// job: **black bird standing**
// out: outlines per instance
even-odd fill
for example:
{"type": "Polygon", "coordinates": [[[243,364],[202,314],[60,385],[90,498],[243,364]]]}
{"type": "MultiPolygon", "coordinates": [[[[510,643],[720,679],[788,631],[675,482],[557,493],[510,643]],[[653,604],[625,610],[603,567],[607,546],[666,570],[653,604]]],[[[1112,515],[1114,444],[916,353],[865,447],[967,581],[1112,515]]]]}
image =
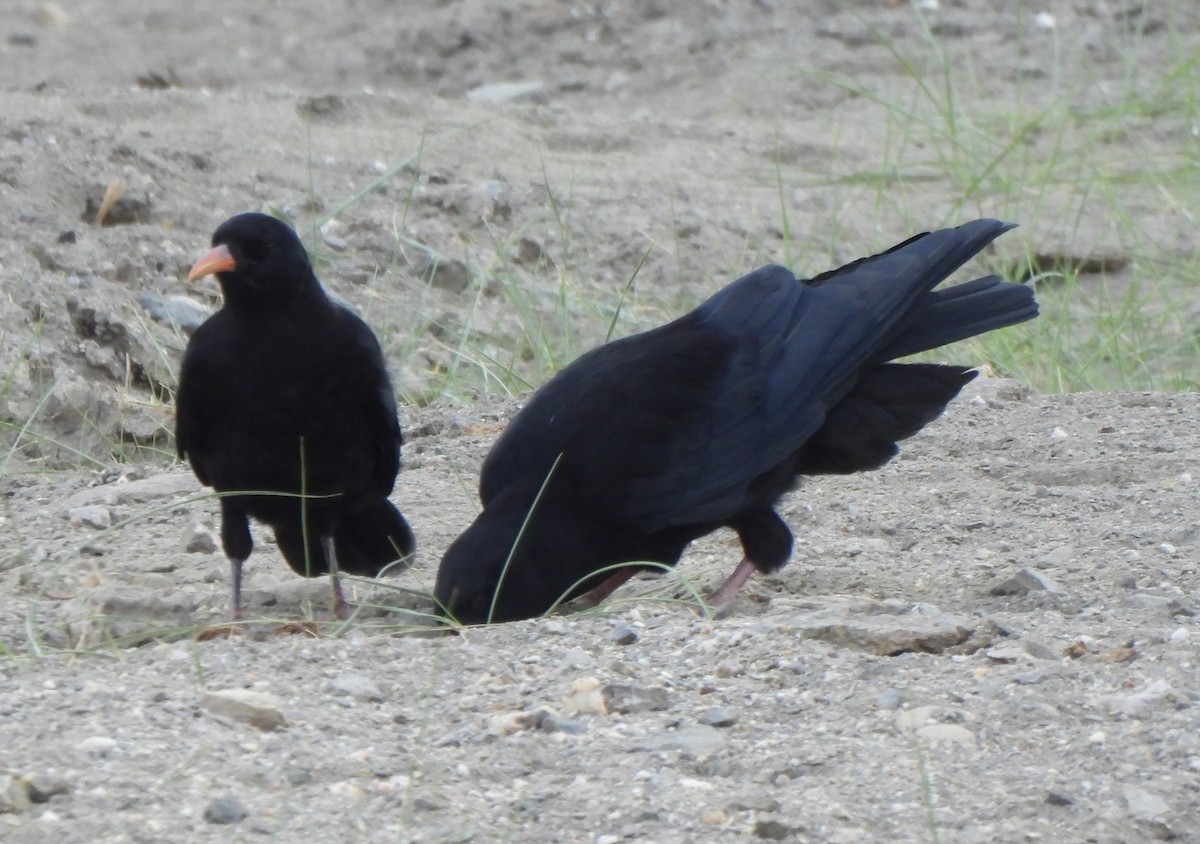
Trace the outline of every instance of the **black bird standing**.
{"type": "Polygon", "coordinates": [[[221,544],[232,565],[233,615],[241,618],[241,568],[252,547],[248,516],[274,529],[279,549],[293,570],[304,576],[331,575],[337,616],[344,617],[348,609],[336,574],[340,570],[371,577],[413,551],[414,541],[409,525],[388,498],[399,470],[402,439],[395,401],[378,340],[361,319],[326,295],[295,232],[279,219],[248,212],[228,219],[212,235],[213,249],[190,268],[189,281],[215,273],[222,290],[225,305],[194,332],[183,358],[176,401],[176,437],[179,456],[188,460],[200,481],[221,493],[221,544]]]}
{"type": "Polygon", "coordinates": [[[773,506],[801,475],[849,473],[879,468],[898,452],[897,444],[933,420],[976,373],[965,366],[889,363],[895,359],[1036,317],[1037,307],[1030,289],[990,276],[933,292],[933,288],[1012,225],[981,219],[960,227],[921,234],[885,252],[801,282],[782,266],[765,266],[732,283],[689,314],[659,328],[609,343],[582,356],[545,384],[511,422],[484,462],[479,490],[484,510],[446,552],[438,572],[435,593],[445,612],[465,623],[514,620],[543,614],[559,600],[595,591],[606,595],[636,571],[636,565],[613,573],[612,566],[647,561],[675,565],[689,542],[724,525],[738,532],[746,557],[712,599],[716,604],[730,600],[753,571],[774,572],[790,557],[793,537],[773,506]]]}

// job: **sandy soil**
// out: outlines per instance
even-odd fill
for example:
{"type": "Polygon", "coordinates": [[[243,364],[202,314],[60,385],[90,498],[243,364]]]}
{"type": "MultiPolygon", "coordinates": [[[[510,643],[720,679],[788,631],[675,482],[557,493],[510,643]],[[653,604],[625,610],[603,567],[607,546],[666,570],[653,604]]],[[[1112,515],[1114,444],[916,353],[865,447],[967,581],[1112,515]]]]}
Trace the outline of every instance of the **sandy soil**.
{"type": "MultiPolygon", "coordinates": [[[[395,2],[237,4],[221,0],[190,11],[122,0],[18,3],[0,24],[0,415],[9,427],[0,476],[6,544],[0,564],[0,841],[371,841],[1075,841],[1200,840],[1198,493],[1200,399],[1190,394],[1036,396],[1015,382],[983,378],[882,472],[810,483],[781,508],[798,535],[796,556],[776,578],[755,580],[725,618],[703,618],[685,596],[717,585],[738,558],[735,538],[721,533],[695,545],[676,578],[634,581],[604,611],[434,637],[407,635],[442,550],[474,515],[477,465],[519,399],[469,397],[546,376],[532,345],[548,337],[575,353],[603,340],[611,303],[637,273],[617,330],[633,331],[768,259],[817,272],[932,226],[985,214],[1023,222],[988,260],[1066,249],[1075,256],[1151,243],[1168,256],[1194,249],[1195,224],[1159,191],[1114,178],[1107,204],[1065,189],[978,193],[966,204],[940,150],[898,137],[881,101],[926,113],[904,59],[935,75],[940,54],[973,98],[972,113],[1035,113],[1068,87],[1080,116],[1154,80],[1178,40],[1200,36],[1195,4],[1045,3],[1054,28],[1019,4],[952,1],[924,14],[885,2],[612,4],[443,2],[417,12],[395,2]],[[188,289],[181,278],[226,215],[266,206],[325,227],[310,237],[323,280],[380,331],[404,402],[405,466],[395,497],[419,534],[417,566],[380,584],[354,583],[363,610],[344,630],[322,623],[328,584],[293,577],[262,534],[247,569],[255,635],[197,641],[190,635],[227,617],[227,567],[209,534],[216,508],[172,457],[170,392],[190,317],[218,304],[215,286],[188,289]],[[92,222],[106,187],[120,180],[126,191],[104,227],[92,222]],[[860,179],[886,162],[904,164],[903,179],[860,179]],[[527,293],[497,288],[496,278],[520,278],[527,293]]],[[[1193,127],[1169,113],[1136,116],[1095,165],[1115,174],[1133,160],[1179,161],[1193,127]]],[[[1151,267],[1155,256],[1135,254],[1114,282],[1151,267]]],[[[1033,159],[1063,139],[1036,134],[1025,140],[1033,159]]]]}

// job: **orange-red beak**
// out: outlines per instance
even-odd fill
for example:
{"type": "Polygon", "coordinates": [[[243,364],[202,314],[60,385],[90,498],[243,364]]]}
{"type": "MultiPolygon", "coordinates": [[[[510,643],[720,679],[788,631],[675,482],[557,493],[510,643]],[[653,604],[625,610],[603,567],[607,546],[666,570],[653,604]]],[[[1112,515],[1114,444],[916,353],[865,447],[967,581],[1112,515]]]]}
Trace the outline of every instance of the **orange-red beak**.
{"type": "Polygon", "coordinates": [[[226,245],[222,244],[215,247],[209,252],[198,260],[191,268],[187,277],[189,282],[208,275],[235,269],[236,263],[226,245]]]}

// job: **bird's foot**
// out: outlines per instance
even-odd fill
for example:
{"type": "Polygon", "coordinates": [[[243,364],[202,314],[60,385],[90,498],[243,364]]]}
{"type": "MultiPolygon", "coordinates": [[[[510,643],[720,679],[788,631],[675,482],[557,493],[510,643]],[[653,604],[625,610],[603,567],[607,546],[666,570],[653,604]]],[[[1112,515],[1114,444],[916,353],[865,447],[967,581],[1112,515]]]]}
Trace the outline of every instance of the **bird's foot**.
{"type": "Polygon", "coordinates": [[[724,608],[734,599],[744,584],[757,569],[753,562],[745,557],[718,590],[711,595],[708,603],[714,607],[724,608]]]}

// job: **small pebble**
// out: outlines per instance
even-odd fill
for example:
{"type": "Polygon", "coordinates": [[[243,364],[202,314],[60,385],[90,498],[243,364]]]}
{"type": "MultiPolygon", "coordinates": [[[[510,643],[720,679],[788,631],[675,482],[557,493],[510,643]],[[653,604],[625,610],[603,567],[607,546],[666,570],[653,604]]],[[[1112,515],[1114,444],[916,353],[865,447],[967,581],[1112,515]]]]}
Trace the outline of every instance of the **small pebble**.
{"type": "Polygon", "coordinates": [[[604,715],[608,713],[599,680],[593,677],[585,677],[574,680],[568,689],[563,701],[564,707],[568,713],[577,714],[595,714],[604,715]]]}
{"type": "Polygon", "coordinates": [[[1039,12],[1034,17],[1034,26],[1040,29],[1050,31],[1056,29],[1057,24],[1054,16],[1047,12],[1039,12]]]}
{"type": "Polygon", "coordinates": [[[788,825],[774,818],[758,819],[754,824],[753,833],[755,837],[767,840],[784,840],[791,837],[801,829],[788,825]]]}
{"type": "Polygon", "coordinates": [[[26,787],[31,802],[40,804],[48,802],[54,796],[70,793],[70,787],[66,781],[56,776],[41,774],[27,778],[26,787]]]}
{"type": "Polygon", "coordinates": [[[668,691],[662,687],[642,687],[625,684],[609,684],[602,687],[601,692],[606,710],[611,713],[632,714],[632,713],[667,710],[669,704],[668,691]]]}
{"type": "Polygon", "coordinates": [[[722,728],[732,726],[738,722],[738,714],[731,709],[719,707],[707,710],[699,715],[697,720],[702,724],[709,726],[722,728]]]}
{"type": "Polygon", "coordinates": [[[180,541],[180,546],[185,553],[201,553],[210,554],[217,551],[217,541],[212,529],[202,522],[193,522],[183,530],[180,541]]]}
{"type": "Polygon", "coordinates": [[[91,505],[73,508],[67,513],[72,525],[84,525],[98,529],[106,529],[112,526],[112,514],[108,508],[100,505],[91,505]]]}
{"type": "Polygon", "coordinates": [[[356,674],[346,674],[334,678],[330,683],[332,690],[337,693],[348,696],[363,702],[380,702],[384,700],[384,695],[370,678],[356,674]]]}
{"type": "Polygon", "coordinates": [[[243,804],[235,797],[230,794],[217,798],[210,802],[204,811],[203,817],[206,822],[214,824],[236,824],[248,817],[249,812],[243,804]]]}
{"type": "Polygon", "coordinates": [[[229,689],[205,693],[200,699],[200,706],[213,714],[229,718],[249,725],[261,730],[273,730],[286,727],[288,723],[281,710],[279,700],[271,694],[242,689],[229,689]]]}
{"type": "Polygon", "coordinates": [[[612,640],[619,645],[630,645],[638,642],[638,634],[624,624],[619,623],[613,627],[611,635],[612,640]]]}
{"type": "Polygon", "coordinates": [[[876,697],[875,704],[876,708],[883,710],[893,710],[898,709],[901,703],[900,695],[897,689],[893,688],[887,688],[876,697]]]}

